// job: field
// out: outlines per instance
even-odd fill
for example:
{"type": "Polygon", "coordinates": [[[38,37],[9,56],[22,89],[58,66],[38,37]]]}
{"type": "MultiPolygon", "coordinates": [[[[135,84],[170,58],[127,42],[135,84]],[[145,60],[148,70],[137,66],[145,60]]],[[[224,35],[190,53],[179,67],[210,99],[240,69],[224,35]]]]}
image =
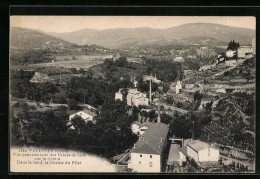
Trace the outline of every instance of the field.
{"type": "Polygon", "coordinates": [[[102,63],[104,60],[105,55],[85,55],[82,55],[78,56],[74,56],[73,60],[71,56],[57,56],[56,58],[57,60],[53,63],[44,63],[34,64],[28,65],[28,68],[37,68],[53,66],[54,67],[75,68],[78,70],[81,68],[86,69],[87,69],[95,65],[102,63]]]}

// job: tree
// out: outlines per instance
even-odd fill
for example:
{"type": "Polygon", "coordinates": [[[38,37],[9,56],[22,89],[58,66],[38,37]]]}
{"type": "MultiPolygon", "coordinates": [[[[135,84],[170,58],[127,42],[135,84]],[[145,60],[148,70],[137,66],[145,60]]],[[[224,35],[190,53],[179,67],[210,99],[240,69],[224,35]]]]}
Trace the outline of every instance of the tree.
{"type": "Polygon", "coordinates": [[[119,59],[115,60],[115,65],[119,67],[127,67],[128,64],[127,59],[126,57],[120,57],[119,59]]]}
{"type": "Polygon", "coordinates": [[[75,129],[79,134],[82,134],[85,129],[86,124],[85,120],[83,120],[81,116],[77,115],[75,115],[71,120],[71,122],[75,129]]]}
{"type": "Polygon", "coordinates": [[[239,42],[237,43],[233,40],[230,42],[229,43],[227,49],[228,50],[232,50],[236,51],[240,46],[239,42]]]}
{"type": "Polygon", "coordinates": [[[82,68],[80,68],[78,72],[83,75],[85,74],[85,70],[82,68]]]}
{"type": "Polygon", "coordinates": [[[173,105],[174,101],[173,96],[168,95],[166,98],[166,103],[169,105],[173,105]]]}
{"type": "Polygon", "coordinates": [[[68,102],[68,106],[69,110],[73,110],[74,108],[74,110],[78,109],[77,102],[73,99],[69,99],[68,102]]]}

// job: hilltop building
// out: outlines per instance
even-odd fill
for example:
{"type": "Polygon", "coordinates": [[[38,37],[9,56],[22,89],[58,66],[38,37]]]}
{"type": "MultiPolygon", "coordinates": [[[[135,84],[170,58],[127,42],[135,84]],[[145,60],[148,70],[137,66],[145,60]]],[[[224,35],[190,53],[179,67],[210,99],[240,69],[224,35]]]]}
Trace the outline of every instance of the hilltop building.
{"type": "Polygon", "coordinates": [[[229,50],[227,51],[226,52],[226,57],[231,58],[237,55],[237,51],[229,50]]]}
{"type": "Polygon", "coordinates": [[[159,122],[157,123],[152,123],[144,133],[139,139],[130,152],[130,159],[128,163],[128,167],[137,172],[162,172],[162,167],[164,158],[163,158],[165,150],[167,143],[167,137],[169,129],[168,125],[159,122]]]}
{"type": "Polygon", "coordinates": [[[146,94],[139,91],[135,88],[130,89],[128,90],[127,101],[127,105],[132,106],[137,106],[141,105],[148,106],[149,104],[149,97],[148,99],[146,94]]]}
{"type": "Polygon", "coordinates": [[[253,56],[254,50],[252,46],[242,46],[238,48],[237,52],[238,58],[245,58],[251,54],[252,58],[253,56]]]}

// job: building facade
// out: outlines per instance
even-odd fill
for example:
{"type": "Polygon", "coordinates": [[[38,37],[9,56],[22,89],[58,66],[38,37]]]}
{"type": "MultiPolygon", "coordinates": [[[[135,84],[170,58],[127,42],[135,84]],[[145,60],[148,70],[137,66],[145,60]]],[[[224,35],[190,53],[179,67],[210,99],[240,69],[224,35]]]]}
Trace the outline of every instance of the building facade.
{"type": "Polygon", "coordinates": [[[69,118],[70,120],[76,116],[76,115],[81,117],[85,122],[92,121],[94,120],[94,116],[95,117],[98,115],[94,113],[89,110],[85,109],[85,110],[80,111],[69,116],[69,118]]]}
{"type": "Polygon", "coordinates": [[[168,125],[158,122],[160,123],[155,123],[151,124],[141,137],[139,139],[130,152],[130,159],[128,163],[128,168],[131,168],[133,171],[138,172],[162,172],[163,158],[168,139],[167,138],[168,133],[169,129],[168,125]]]}
{"type": "Polygon", "coordinates": [[[191,158],[195,160],[197,162],[217,162],[219,159],[219,150],[216,149],[212,147],[208,144],[204,142],[197,140],[195,140],[191,142],[186,146],[187,148],[187,155],[191,158]]]}
{"type": "Polygon", "coordinates": [[[118,99],[121,101],[123,101],[123,97],[122,90],[124,89],[120,88],[118,92],[115,93],[115,100],[119,100],[118,99]]]}
{"type": "Polygon", "coordinates": [[[254,50],[252,46],[240,46],[242,47],[238,48],[237,52],[238,58],[246,58],[247,55],[255,53],[254,52],[254,50]]]}
{"type": "Polygon", "coordinates": [[[127,105],[132,106],[137,106],[141,105],[148,106],[149,104],[149,100],[146,95],[146,94],[139,91],[135,88],[130,89],[128,90],[127,101],[127,105]]]}

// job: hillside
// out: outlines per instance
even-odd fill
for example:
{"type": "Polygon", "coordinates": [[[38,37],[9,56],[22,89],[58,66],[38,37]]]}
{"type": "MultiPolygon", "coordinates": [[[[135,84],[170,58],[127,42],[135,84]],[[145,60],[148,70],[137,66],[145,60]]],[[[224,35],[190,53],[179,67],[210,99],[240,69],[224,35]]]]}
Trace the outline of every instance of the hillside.
{"type": "Polygon", "coordinates": [[[30,50],[34,50],[50,48],[53,49],[57,48],[70,46],[73,45],[73,44],[64,40],[59,39],[55,37],[47,35],[37,31],[23,28],[15,27],[11,27],[10,32],[10,46],[11,50],[17,50],[23,52],[29,51],[30,50]]]}
{"type": "MultiPolygon", "coordinates": [[[[255,31],[250,29],[233,27],[216,24],[204,23],[192,23],[190,24],[186,24],[175,27],[164,29],[143,28],[139,28],[129,29],[131,28],[98,30],[90,29],[85,29],[73,32],[65,33],[49,33],[49,34],[67,41],[81,45],[88,44],[95,44],[104,46],[110,48],[116,48],[129,44],[137,43],[140,45],[148,43],[156,43],[159,41],[166,42],[170,40],[179,40],[185,38],[185,44],[194,43],[194,37],[200,38],[201,37],[206,37],[216,39],[223,42],[228,42],[231,40],[239,41],[241,45],[242,44],[252,43],[250,42],[255,34],[255,31]],[[191,40],[188,39],[191,38],[191,40]]],[[[170,42],[174,43],[175,41],[170,42]]]]}

